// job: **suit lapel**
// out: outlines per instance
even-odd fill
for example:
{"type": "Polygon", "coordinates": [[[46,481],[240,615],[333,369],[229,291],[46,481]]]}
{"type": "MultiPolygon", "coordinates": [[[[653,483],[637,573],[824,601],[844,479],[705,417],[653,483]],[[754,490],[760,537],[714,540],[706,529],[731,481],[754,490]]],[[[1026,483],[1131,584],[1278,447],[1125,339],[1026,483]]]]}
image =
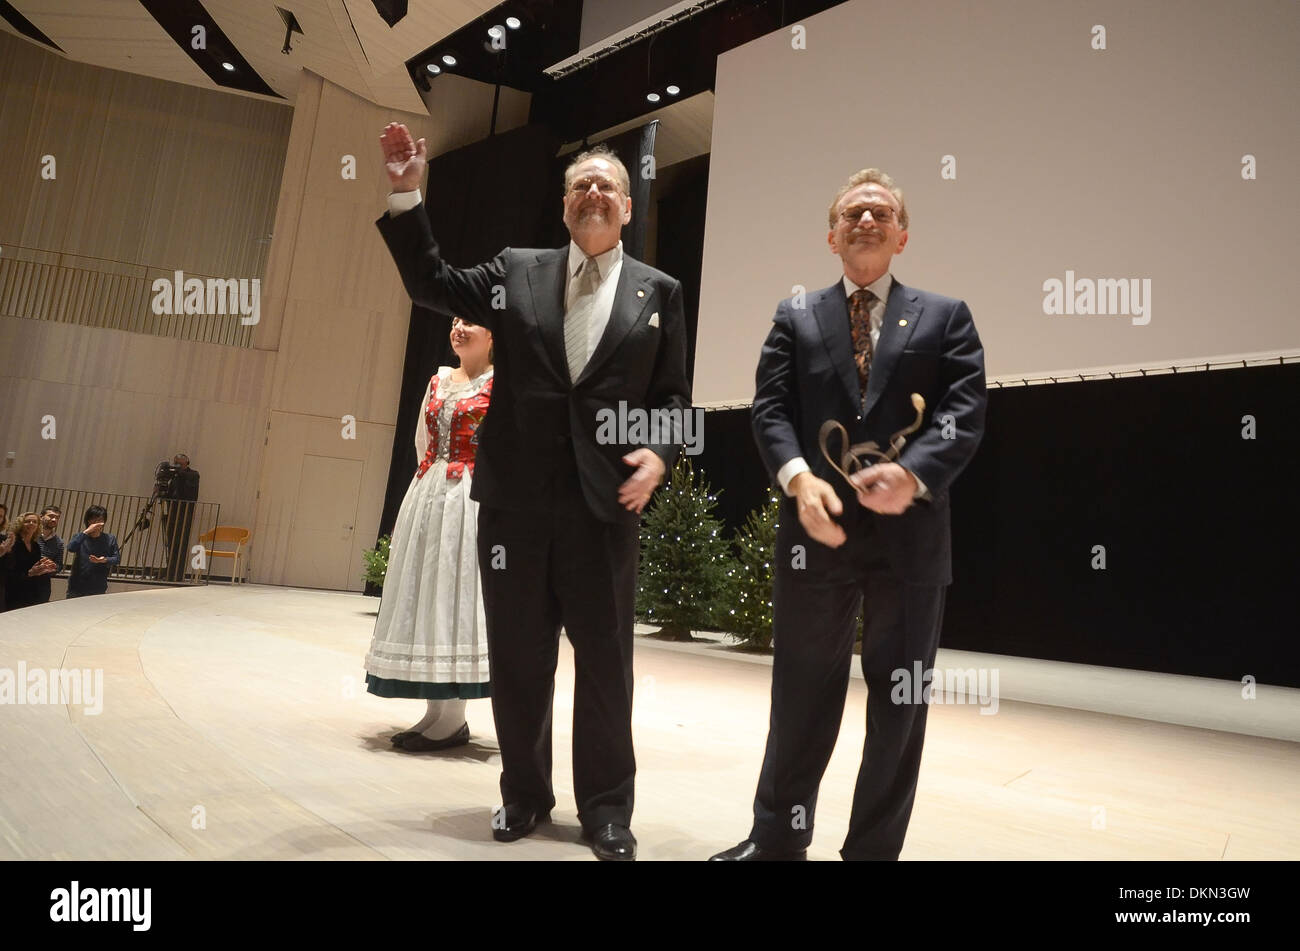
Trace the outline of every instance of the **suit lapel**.
{"type": "Polygon", "coordinates": [[[533,300],[533,309],[545,350],[558,376],[570,384],[564,337],[565,297],[568,253],[567,248],[551,252],[551,256],[539,255],[537,261],[528,267],[528,281],[533,300]]]}
{"type": "Polygon", "coordinates": [[[921,308],[917,294],[900,283],[895,279],[890,292],[871,367],[863,414],[869,412],[874,404],[886,390],[891,375],[917,324],[921,308]]]}
{"type": "Polygon", "coordinates": [[[820,330],[823,342],[851,404],[856,407],[860,404],[861,399],[857,368],[853,358],[848,303],[841,281],[821,291],[813,304],[813,314],[820,330]]]}
{"type": "Polygon", "coordinates": [[[608,360],[638,321],[645,306],[651,299],[653,290],[648,271],[639,262],[624,254],[618,282],[616,287],[610,317],[599,342],[586,366],[580,374],[577,383],[586,380],[608,360]]]}

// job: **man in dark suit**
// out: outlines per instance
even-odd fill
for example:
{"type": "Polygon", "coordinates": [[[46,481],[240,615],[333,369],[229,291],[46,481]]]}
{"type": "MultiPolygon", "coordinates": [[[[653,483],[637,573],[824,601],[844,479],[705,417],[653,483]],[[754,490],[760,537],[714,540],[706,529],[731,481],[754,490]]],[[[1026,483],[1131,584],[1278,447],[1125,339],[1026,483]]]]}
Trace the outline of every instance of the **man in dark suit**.
{"type": "Polygon", "coordinates": [[[623,253],[619,234],[632,215],[627,171],[612,153],[596,150],[578,155],[565,173],[563,208],[571,244],[554,250],[506,249],[486,264],[460,270],[442,260],[418,193],[426,162],[425,141],[413,142],[405,126],[390,123],[381,137],[390,183],[389,211],[377,222],[413,302],[444,313],[460,315],[492,331],[495,351],[494,391],[480,434],[471,497],[478,501],[479,563],[488,634],[494,718],[502,757],[502,807],[493,817],[494,838],[509,842],[528,835],[556,804],[551,781],[551,721],[559,629],[562,624],[574,648],[573,772],[579,820],[597,858],[633,860],[637,843],[630,830],[635,769],[631,729],[633,614],[639,542],[639,514],[679,450],[679,433],[656,445],[633,447],[598,438],[598,413],[684,412],[690,405],[681,283],[623,253]]]}
{"type": "Polygon", "coordinates": [[[164,513],[167,525],[168,564],[166,580],[176,582],[183,581],[189,555],[188,547],[194,513],[194,504],[198,499],[199,473],[190,467],[190,459],[186,453],[177,453],[173,458],[174,473],[163,497],[168,500],[164,513]]]}
{"type": "MultiPolygon", "coordinates": [[[[752,415],[753,431],[765,466],[786,493],[780,508],[774,580],[774,663],[769,734],[748,839],[713,860],[803,859],[811,839],[818,788],[839,733],[859,612],[865,611],[861,663],[868,689],[867,734],[842,858],[897,859],[915,798],[927,709],[908,689],[902,703],[893,702],[897,678],[932,669],[938,645],[945,589],[951,580],[948,490],[981,441],[986,398],[982,347],[966,303],[904,286],[889,275],[891,260],[908,242],[908,217],[901,190],[877,168],[852,175],[830,206],[828,244],[842,262],[843,278],[824,290],[780,303],[759,359],[752,415]],[[916,419],[912,393],[925,398],[925,421],[894,462],[880,462],[852,474],[852,484],[826,462],[818,443],[822,423],[833,418],[843,425],[853,445],[874,440],[881,448],[916,419]]],[[[833,437],[828,447],[836,457],[843,448],[833,437]]]]}

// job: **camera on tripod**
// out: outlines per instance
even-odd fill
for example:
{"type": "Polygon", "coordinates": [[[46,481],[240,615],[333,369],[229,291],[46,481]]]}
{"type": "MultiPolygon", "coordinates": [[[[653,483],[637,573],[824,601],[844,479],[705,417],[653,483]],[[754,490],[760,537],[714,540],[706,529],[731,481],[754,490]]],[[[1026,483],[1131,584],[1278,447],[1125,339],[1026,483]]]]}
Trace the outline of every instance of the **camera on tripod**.
{"type": "Polygon", "coordinates": [[[164,460],[156,467],[154,475],[154,491],[156,495],[165,497],[169,495],[176,474],[180,471],[180,467],[168,461],[164,460]]]}

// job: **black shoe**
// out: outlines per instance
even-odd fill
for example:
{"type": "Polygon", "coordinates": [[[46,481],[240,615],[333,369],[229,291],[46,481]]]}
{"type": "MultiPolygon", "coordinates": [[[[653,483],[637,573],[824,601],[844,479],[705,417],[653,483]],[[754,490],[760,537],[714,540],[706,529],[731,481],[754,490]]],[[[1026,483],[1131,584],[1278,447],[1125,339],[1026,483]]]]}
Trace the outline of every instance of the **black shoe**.
{"type": "Polygon", "coordinates": [[[629,828],[608,823],[592,833],[588,833],[584,830],[583,838],[590,842],[593,854],[599,859],[605,861],[633,861],[636,857],[636,841],[629,828]]]}
{"type": "Polygon", "coordinates": [[[393,734],[390,738],[391,743],[395,746],[400,746],[406,738],[416,735],[420,731],[410,730],[405,730],[393,734]]]}
{"type": "Polygon", "coordinates": [[[539,822],[548,822],[550,817],[549,810],[541,813],[529,806],[517,804],[508,804],[494,810],[492,820],[492,833],[495,840],[503,842],[512,842],[527,836],[532,833],[539,822]]]}
{"type": "Polygon", "coordinates": [[[711,856],[710,861],[806,861],[806,849],[780,851],[764,849],[752,840],[747,839],[732,848],[711,856]]]}
{"type": "Polygon", "coordinates": [[[426,752],[451,748],[468,744],[471,739],[467,722],[455,733],[449,737],[437,740],[432,740],[426,737],[422,733],[414,732],[402,739],[396,748],[410,752],[426,752]]]}

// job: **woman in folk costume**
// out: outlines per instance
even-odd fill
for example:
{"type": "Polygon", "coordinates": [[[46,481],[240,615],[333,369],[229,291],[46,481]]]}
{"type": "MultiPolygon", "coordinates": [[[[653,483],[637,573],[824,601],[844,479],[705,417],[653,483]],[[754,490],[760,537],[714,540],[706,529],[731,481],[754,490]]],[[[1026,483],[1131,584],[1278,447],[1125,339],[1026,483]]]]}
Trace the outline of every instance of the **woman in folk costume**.
{"type": "Polygon", "coordinates": [[[460,361],[460,368],[440,367],[426,391],[416,434],[417,456],[421,461],[402,502],[392,535],[389,561],[374,637],[365,661],[367,691],[379,696],[426,699],[428,711],[418,723],[392,737],[394,747],[413,753],[465,745],[470,739],[465,714],[466,700],[490,696],[488,651],[477,559],[477,503],[469,498],[479,427],[489,406],[493,377],[491,332],[459,317],[454,319],[449,340],[460,361]]]}

